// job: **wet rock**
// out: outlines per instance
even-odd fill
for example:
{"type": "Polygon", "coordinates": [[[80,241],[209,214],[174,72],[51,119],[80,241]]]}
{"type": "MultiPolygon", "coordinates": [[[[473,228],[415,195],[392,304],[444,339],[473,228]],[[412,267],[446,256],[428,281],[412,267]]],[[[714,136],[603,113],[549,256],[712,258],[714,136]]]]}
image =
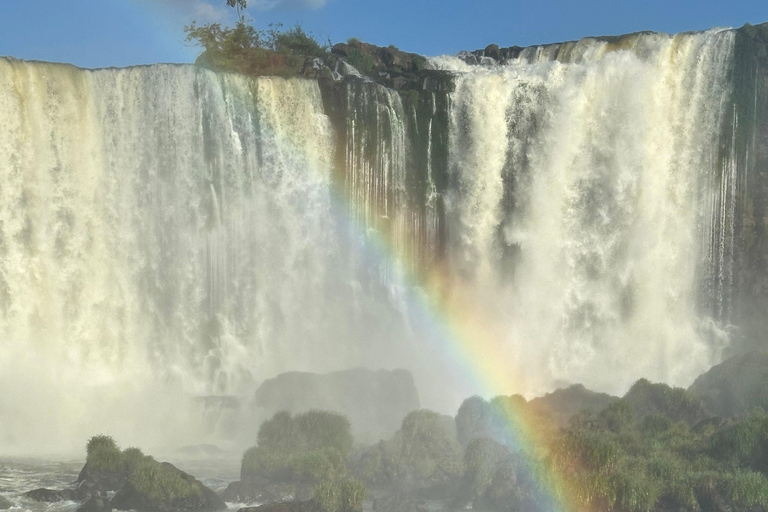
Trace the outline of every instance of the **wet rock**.
{"type": "Polygon", "coordinates": [[[485,48],[484,52],[484,56],[492,58],[498,61],[501,57],[499,46],[495,44],[490,44],[485,48]]]}
{"type": "Polygon", "coordinates": [[[273,413],[283,409],[296,414],[313,409],[336,411],[348,417],[357,438],[365,436],[374,442],[391,434],[399,428],[403,418],[410,412],[420,408],[419,396],[411,375],[407,370],[377,371],[360,368],[323,374],[300,372],[289,372],[267,380],[255,392],[255,404],[273,413]]]}
{"type": "Polygon", "coordinates": [[[0,510],[4,510],[10,508],[14,506],[14,504],[7,499],[1,496],[0,497],[0,510]]]}
{"type": "Polygon", "coordinates": [[[743,354],[729,359],[715,366],[697,378],[688,390],[691,394],[700,398],[714,415],[725,417],[731,417],[747,414],[758,407],[768,410],[768,352],[758,351],[743,354]]]}
{"type": "Polygon", "coordinates": [[[39,502],[52,503],[62,501],[73,501],[82,499],[82,495],[78,491],[73,489],[55,490],[43,488],[40,488],[24,493],[25,496],[39,502]]]}
{"type": "Polygon", "coordinates": [[[112,512],[113,509],[108,499],[103,497],[97,496],[89,499],[80,507],[77,510],[77,512],[112,512]]]}

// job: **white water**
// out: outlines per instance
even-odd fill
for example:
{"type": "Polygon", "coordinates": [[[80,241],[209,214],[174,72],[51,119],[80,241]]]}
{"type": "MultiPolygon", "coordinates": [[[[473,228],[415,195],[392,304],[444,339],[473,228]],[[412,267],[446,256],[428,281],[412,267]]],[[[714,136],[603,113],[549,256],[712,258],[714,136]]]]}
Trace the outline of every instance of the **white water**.
{"type": "Polygon", "coordinates": [[[252,84],[241,78],[174,66],[88,72],[65,66],[0,60],[0,332],[4,342],[0,360],[1,444],[42,451],[78,448],[95,430],[110,432],[123,442],[190,444],[200,435],[195,408],[177,406],[194,395],[249,394],[260,380],[289,369],[332,369],[360,362],[347,319],[354,315],[349,282],[338,279],[339,244],[333,218],[329,184],[332,137],[315,82],[263,78],[252,84]]]}
{"type": "Polygon", "coordinates": [[[439,244],[447,246],[448,278],[472,291],[501,332],[510,370],[524,386],[511,392],[535,393],[569,381],[620,394],[638,377],[685,385],[721,356],[717,325],[700,306],[718,243],[723,243],[721,178],[717,166],[717,141],[728,98],[727,76],[734,34],[712,32],[698,35],[644,35],[629,39],[619,48],[589,39],[569,46],[553,61],[553,47],[531,50],[506,67],[472,68],[444,58],[437,65],[460,71],[451,110],[447,240],[439,240],[435,168],[417,169],[408,133],[408,112],[398,94],[368,83],[348,96],[346,155],[334,160],[334,134],[316,82],[264,78],[252,81],[176,65],[87,72],[67,66],[0,60],[0,390],[0,447],[7,452],[75,452],[97,431],[114,434],[122,446],[179,446],[200,441],[215,426],[225,438],[252,444],[256,426],[241,415],[202,417],[197,396],[249,396],[258,382],[286,370],[326,371],[359,365],[412,368],[425,405],[442,404],[453,414],[458,399],[475,392],[449,364],[446,346],[422,331],[399,270],[364,242],[372,229],[390,234],[391,250],[407,265],[434,261],[439,244]],[[428,177],[423,199],[409,195],[409,180],[417,171],[428,177]],[[343,161],[344,187],[331,186],[334,161],[343,161]]]}
{"type": "MultiPolygon", "coordinates": [[[[729,96],[728,68],[733,48],[733,32],[713,32],[672,36],[652,34],[628,37],[619,46],[593,40],[563,45],[555,61],[556,46],[530,49],[504,67],[477,68],[460,73],[454,99],[451,147],[451,173],[455,183],[450,200],[452,259],[471,285],[486,289],[487,309],[505,325],[510,359],[518,361],[517,372],[533,391],[540,391],[556,381],[584,383],[588,387],[618,392],[640,377],[686,386],[701,372],[719,360],[722,344],[715,341],[706,312],[701,312],[700,282],[709,278],[712,205],[719,198],[718,139],[729,96]]],[[[467,69],[449,62],[446,68],[467,69]]]]}

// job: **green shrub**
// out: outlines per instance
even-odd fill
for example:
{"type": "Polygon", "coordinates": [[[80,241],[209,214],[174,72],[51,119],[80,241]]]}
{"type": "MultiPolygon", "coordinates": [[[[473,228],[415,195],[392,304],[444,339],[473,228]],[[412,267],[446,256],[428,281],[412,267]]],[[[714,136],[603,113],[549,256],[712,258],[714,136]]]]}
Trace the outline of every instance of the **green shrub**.
{"type": "Polygon", "coordinates": [[[233,27],[223,27],[217,23],[198,26],[195,22],[184,28],[187,35],[187,41],[204,49],[196,61],[197,64],[218,71],[235,72],[255,76],[269,75],[282,76],[296,76],[301,72],[306,57],[327,57],[329,45],[320,43],[316,38],[297,25],[286,31],[281,30],[281,25],[270,25],[269,30],[259,30],[245,22],[244,17],[233,27]]]}
{"type": "Polygon", "coordinates": [[[87,458],[87,463],[96,470],[119,471],[122,469],[122,454],[112,437],[104,435],[98,435],[89,439],[86,446],[87,458]]]}
{"type": "Polygon", "coordinates": [[[353,443],[350,423],[343,415],[330,412],[314,410],[294,416],[284,411],[279,412],[261,425],[257,437],[258,445],[247,450],[243,456],[241,470],[241,479],[264,478],[275,481],[294,481],[317,482],[325,478],[337,477],[346,473],[349,454],[353,443]]]}
{"type": "Polygon", "coordinates": [[[768,470],[768,415],[761,409],[757,409],[747,418],[722,428],[712,436],[711,445],[711,454],[717,459],[763,471],[768,470]]]}
{"type": "Polygon", "coordinates": [[[427,487],[448,482],[460,476],[462,467],[461,458],[461,449],[445,418],[428,409],[410,412],[404,419],[400,428],[390,440],[381,442],[367,450],[356,464],[356,472],[370,485],[416,487],[427,487]]]}
{"type": "Polygon", "coordinates": [[[341,512],[360,511],[367,494],[367,488],[364,483],[354,478],[348,478],[341,480],[327,480],[318,485],[315,489],[314,499],[325,512],[341,512]]]}
{"type": "Polygon", "coordinates": [[[599,420],[605,428],[615,433],[625,432],[632,428],[635,424],[635,415],[631,404],[622,398],[611,404],[598,415],[599,420]]]}
{"type": "Polygon", "coordinates": [[[375,63],[373,59],[356,48],[352,48],[347,56],[347,62],[358,70],[362,74],[369,75],[374,68],[375,63]]]}
{"type": "Polygon", "coordinates": [[[171,466],[164,463],[159,463],[149,456],[145,457],[137,462],[128,480],[136,489],[148,496],[153,500],[172,501],[193,496],[199,496],[203,493],[200,488],[182,477],[180,473],[171,466]]]}
{"type": "Polygon", "coordinates": [[[272,31],[273,49],[279,53],[286,53],[299,56],[320,57],[324,57],[328,53],[329,45],[320,43],[312,34],[306,32],[301,25],[297,24],[292,28],[283,32],[276,30],[272,31]]]}

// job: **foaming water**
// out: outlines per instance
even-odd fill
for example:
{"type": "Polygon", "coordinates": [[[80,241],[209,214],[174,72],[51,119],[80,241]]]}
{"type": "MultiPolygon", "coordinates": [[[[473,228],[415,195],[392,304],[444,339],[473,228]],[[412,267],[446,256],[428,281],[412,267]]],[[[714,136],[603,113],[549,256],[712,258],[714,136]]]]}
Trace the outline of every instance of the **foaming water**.
{"type": "Polygon", "coordinates": [[[338,245],[333,225],[328,181],[332,151],[331,134],[316,82],[262,78],[252,82],[236,76],[219,76],[190,67],[166,66],[89,72],[66,66],[0,60],[0,220],[0,327],[5,343],[0,359],[2,388],[3,442],[11,445],[31,438],[43,442],[34,449],[78,449],[96,427],[128,440],[153,444],[172,436],[177,444],[189,444],[196,436],[194,414],[184,417],[191,395],[246,394],[257,381],[275,372],[311,363],[314,368],[337,365],[348,304],[324,308],[312,307],[344,283],[334,282],[338,245]]]}
{"type": "Polygon", "coordinates": [[[640,376],[684,386],[719,358],[723,345],[705,328],[709,312],[701,308],[700,283],[710,278],[709,239],[713,214],[712,198],[719,197],[718,140],[730,93],[729,70],[734,38],[733,32],[676,35],[642,34],[613,43],[591,40],[527,49],[505,66],[481,67],[459,74],[452,115],[450,172],[455,185],[450,196],[452,259],[466,281],[487,291],[489,311],[504,324],[510,358],[518,361],[517,371],[533,391],[552,385],[552,381],[579,382],[596,389],[619,392],[640,376]]]}
{"type": "Polygon", "coordinates": [[[8,453],[81,453],[85,439],[98,432],[112,433],[121,445],[168,448],[208,441],[252,445],[259,416],[248,408],[252,392],[260,381],[288,370],[328,371],[358,366],[412,369],[424,405],[453,413],[460,399],[480,390],[460,372],[439,327],[469,312],[428,311],[433,290],[424,275],[438,274],[441,292],[474,306],[479,335],[494,336],[492,358],[502,361],[518,387],[494,392],[533,394],[576,381],[598,390],[621,393],[638,377],[685,385],[718,359],[727,340],[722,331],[732,279],[735,163],[722,172],[719,138],[731,116],[729,76],[735,35],[730,31],[678,35],[640,34],[610,41],[594,39],[527,49],[505,65],[470,66],[453,58],[434,59],[431,65],[456,72],[455,93],[402,94],[371,83],[344,83],[337,113],[314,80],[222,76],[187,65],[87,71],[67,66],[0,59],[0,334],[5,342],[0,355],[0,446],[8,453]]]}

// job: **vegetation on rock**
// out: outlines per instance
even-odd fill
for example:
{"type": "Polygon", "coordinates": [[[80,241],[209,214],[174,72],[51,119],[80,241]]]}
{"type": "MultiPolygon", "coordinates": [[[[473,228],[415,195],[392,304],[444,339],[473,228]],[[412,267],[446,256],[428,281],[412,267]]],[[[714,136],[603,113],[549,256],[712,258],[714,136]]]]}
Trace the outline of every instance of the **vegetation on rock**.
{"type": "Polygon", "coordinates": [[[243,481],[264,479],[279,482],[297,482],[316,483],[322,480],[341,476],[345,474],[347,469],[347,462],[353,441],[349,421],[343,415],[325,411],[314,410],[294,416],[285,411],[279,412],[261,425],[258,433],[256,446],[246,451],[243,457],[241,475],[243,481]]]}
{"type": "Polygon", "coordinates": [[[198,25],[194,21],[184,29],[187,34],[187,41],[204,49],[196,61],[198,65],[209,68],[215,71],[234,72],[252,76],[297,76],[301,74],[307,59],[329,57],[329,44],[324,44],[298,25],[284,31],[281,25],[271,25],[267,30],[259,30],[241,17],[234,27],[223,27],[218,23],[198,25]]]}
{"type": "Polygon", "coordinates": [[[356,472],[364,481],[373,486],[404,489],[428,489],[447,484],[457,478],[461,472],[461,449],[452,430],[443,417],[432,411],[422,409],[412,412],[405,417],[401,427],[390,440],[382,441],[365,452],[355,464],[356,472]]]}

